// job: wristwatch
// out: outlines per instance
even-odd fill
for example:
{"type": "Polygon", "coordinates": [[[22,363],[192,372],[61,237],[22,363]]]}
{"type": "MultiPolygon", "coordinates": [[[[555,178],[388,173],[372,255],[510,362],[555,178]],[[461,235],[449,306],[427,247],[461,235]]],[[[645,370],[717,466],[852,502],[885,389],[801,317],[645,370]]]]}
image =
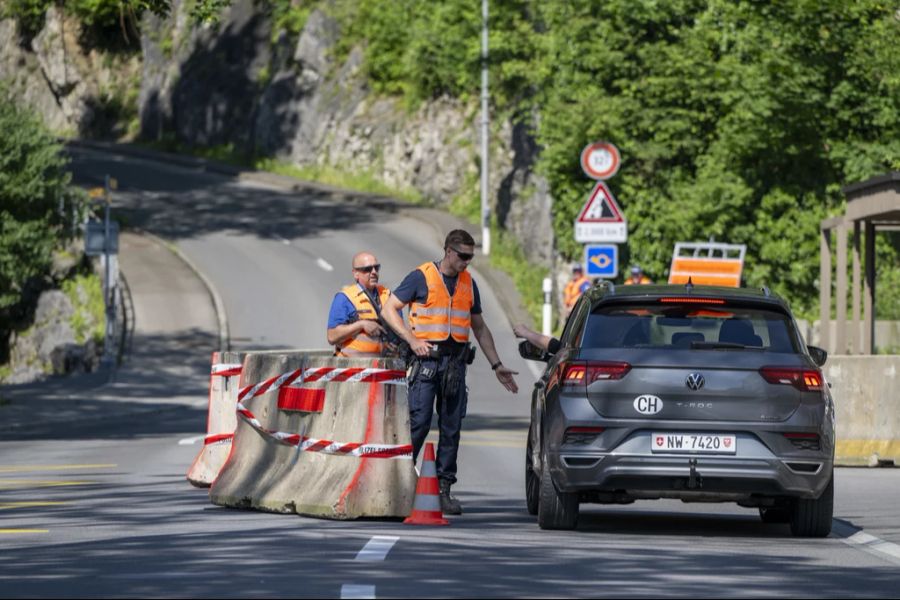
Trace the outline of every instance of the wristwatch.
{"type": "Polygon", "coordinates": [[[498,367],[502,365],[502,361],[500,361],[498,360],[497,362],[491,365],[492,370],[496,371],[498,367]]]}

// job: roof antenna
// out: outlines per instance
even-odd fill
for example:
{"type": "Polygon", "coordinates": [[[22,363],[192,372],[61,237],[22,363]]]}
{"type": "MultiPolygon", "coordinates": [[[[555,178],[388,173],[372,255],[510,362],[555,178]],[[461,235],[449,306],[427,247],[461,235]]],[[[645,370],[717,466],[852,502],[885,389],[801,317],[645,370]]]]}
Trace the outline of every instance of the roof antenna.
{"type": "Polygon", "coordinates": [[[692,292],[694,285],[692,282],[692,277],[689,276],[688,282],[685,285],[685,289],[687,293],[692,293],[692,292]]]}

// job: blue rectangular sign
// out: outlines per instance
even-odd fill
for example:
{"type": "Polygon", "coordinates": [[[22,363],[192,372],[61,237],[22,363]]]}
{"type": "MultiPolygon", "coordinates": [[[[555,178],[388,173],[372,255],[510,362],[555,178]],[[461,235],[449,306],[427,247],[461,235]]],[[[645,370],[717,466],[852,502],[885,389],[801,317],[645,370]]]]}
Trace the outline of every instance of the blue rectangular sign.
{"type": "Polygon", "coordinates": [[[589,277],[597,277],[611,279],[618,276],[618,247],[614,244],[594,244],[585,246],[584,264],[585,266],[585,275],[589,277]]]}

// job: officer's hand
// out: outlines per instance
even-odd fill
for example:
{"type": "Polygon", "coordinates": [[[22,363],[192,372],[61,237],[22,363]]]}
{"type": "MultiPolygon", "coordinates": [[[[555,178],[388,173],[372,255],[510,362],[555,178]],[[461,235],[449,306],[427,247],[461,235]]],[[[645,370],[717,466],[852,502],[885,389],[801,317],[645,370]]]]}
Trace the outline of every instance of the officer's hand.
{"type": "Polygon", "coordinates": [[[428,357],[431,346],[426,340],[417,339],[410,344],[410,348],[417,356],[422,357],[428,357]]]}
{"type": "Polygon", "coordinates": [[[513,376],[518,374],[518,372],[512,370],[502,365],[495,370],[495,372],[497,377],[501,384],[509,391],[513,393],[517,393],[518,387],[513,376]]]}
{"type": "Polygon", "coordinates": [[[377,337],[384,334],[385,332],[384,328],[376,321],[372,320],[361,320],[362,326],[365,333],[367,335],[370,337],[377,337]]]}
{"type": "Polygon", "coordinates": [[[513,328],[514,335],[519,338],[526,338],[527,328],[522,324],[516,324],[513,328]]]}

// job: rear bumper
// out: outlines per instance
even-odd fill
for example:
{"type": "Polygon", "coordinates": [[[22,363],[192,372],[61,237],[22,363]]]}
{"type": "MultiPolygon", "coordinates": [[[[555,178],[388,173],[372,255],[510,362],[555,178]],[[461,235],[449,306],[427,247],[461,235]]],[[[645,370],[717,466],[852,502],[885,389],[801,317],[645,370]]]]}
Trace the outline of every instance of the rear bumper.
{"type": "Polygon", "coordinates": [[[623,494],[632,498],[676,498],[701,501],[745,501],[753,497],[774,497],[785,496],[810,499],[819,497],[829,481],[833,466],[833,460],[813,458],[794,459],[764,458],[744,458],[733,456],[623,454],[587,452],[567,452],[563,450],[549,455],[550,469],[559,490],[569,492],[606,492],[623,494]]]}

